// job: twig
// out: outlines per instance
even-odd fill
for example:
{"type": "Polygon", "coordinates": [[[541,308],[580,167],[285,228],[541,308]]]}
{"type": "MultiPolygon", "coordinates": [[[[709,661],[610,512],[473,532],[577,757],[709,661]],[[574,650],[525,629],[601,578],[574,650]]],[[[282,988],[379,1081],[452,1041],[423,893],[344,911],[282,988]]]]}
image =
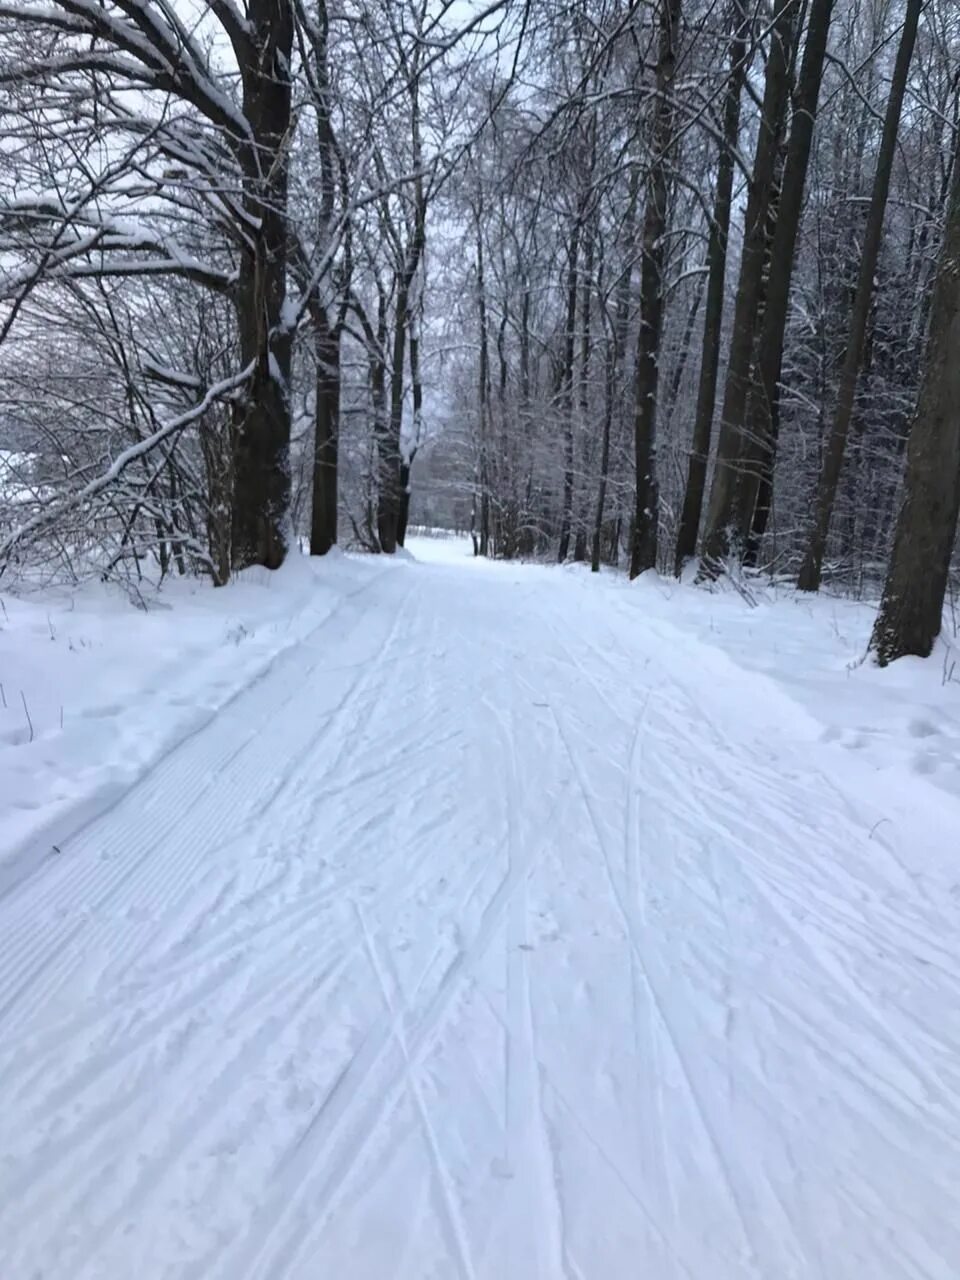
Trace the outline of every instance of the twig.
{"type": "Polygon", "coordinates": [[[34,728],[28,707],[24,692],[21,689],[21,697],[29,729],[29,742],[34,741],[34,728]]]}

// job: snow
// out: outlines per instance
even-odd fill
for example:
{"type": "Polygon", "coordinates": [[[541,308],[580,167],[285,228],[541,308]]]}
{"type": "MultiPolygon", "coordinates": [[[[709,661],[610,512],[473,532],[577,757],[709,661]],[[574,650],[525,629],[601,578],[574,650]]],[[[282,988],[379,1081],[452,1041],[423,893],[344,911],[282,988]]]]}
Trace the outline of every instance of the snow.
{"type": "Polygon", "coordinates": [[[249,570],[227,590],[219,591],[192,580],[170,580],[159,594],[145,586],[137,608],[119,588],[88,583],[79,591],[22,595],[0,594],[0,889],[27,869],[91,815],[115,802],[157,761],[212,721],[217,711],[252,682],[286,649],[297,644],[337,606],[343,594],[383,569],[372,564],[350,563],[335,555],[320,574],[307,558],[295,558],[279,574],[249,570]]]}
{"type": "Polygon", "coordinates": [[[43,808],[60,784],[83,790],[71,759],[121,770],[107,808],[62,833],[54,856],[43,832],[16,854],[17,877],[0,900],[0,1225],[4,1275],[61,1280],[306,1280],[317,1276],[534,1280],[847,1280],[954,1279],[960,1272],[960,869],[960,687],[941,663],[857,666],[870,624],[866,606],[769,594],[752,609],[738,595],[563,569],[477,563],[463,541],[412,539],[415,563],[334,558],[207,593],[177,587],[162,608],[141,615],[95,595],[58,603],[7,598],[0,661],[35,692],[40,739],[4,749],[3,840],[22,784],[43,808]],[[240,619],[255,632],[235,643],[228,631],[240,619]]]}

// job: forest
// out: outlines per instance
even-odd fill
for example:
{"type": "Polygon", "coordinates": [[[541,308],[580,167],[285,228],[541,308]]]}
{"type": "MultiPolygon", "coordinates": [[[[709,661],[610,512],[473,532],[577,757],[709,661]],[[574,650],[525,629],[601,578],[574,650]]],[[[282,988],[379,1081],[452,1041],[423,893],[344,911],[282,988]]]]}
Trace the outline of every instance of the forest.
{"type": "Polygon", "coordinates": [[[293,547],[321,557],[338,545],[393,555],[411,523],[470,531],[477,556],[566,561],[730,582],[749,598],[755,576],[880,602],[871,645],[878,662],[930,653],[956,591],[960,448],[960,7],[944,0],[335,0],[0,0],[0,573],[10,582],[206,575],[219,586],[250,565],[279,566],[293,547]]]}

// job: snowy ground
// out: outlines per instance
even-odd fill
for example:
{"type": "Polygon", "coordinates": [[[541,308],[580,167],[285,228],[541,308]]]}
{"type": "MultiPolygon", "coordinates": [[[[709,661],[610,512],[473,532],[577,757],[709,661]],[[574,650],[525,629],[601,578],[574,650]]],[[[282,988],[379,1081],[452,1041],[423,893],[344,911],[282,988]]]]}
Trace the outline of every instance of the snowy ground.
{"type": "Polygon", "coordinates": [[[89,647],[66,646],[67,604],[47,606],[6,597],[0,653],[8,705],[27,684],[47,708],[31,743],[2,712],[0,847],[10,871],[0,906],[0,1276],[14,1280],[415,1280],[792,1280],[956,1280],[960,1264],[960,686],[939,663],[899,664],[887,674],[854,665],[870,629],[868,609],[825,601],[768,600],[751,610],[736,596],[545,569],[472,563],[460,545],[423,540],[413,549],[428,564],[339,561],[180,600],[164,615],[76,604],[89,647]],[[227,615],[267,618],[255,635],[230,638],[227,615]]]}

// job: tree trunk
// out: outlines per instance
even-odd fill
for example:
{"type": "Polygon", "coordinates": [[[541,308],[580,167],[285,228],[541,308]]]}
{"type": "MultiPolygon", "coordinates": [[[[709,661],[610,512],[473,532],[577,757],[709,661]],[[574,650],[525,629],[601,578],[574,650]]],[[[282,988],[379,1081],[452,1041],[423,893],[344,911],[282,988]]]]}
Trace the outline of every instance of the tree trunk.
{"type": "Polygon", "coordinates": [[[753,522],[761,480],[772,489],[779,416],[779,390],[791,284],[806,181],[834,0],[810,0],[809,15],[805,34],[802,66],[793,106],[793,115],[773,242],[757,365],[750,391],[735,504],[735,522],[740,548],[754,559],[757,551],[749,545],[756,540],[753,522]]]}
{"type": "Polygon", "coordinates": [[[929,341],[916,414],[908,443],[904,501],[900,514],[879,612],[870,643],[880,666],[906,655],[928,656],[941,629],[943,607],[960,506],[960,260],[960,132],[946,226],[931,303],[929,341]]]}
{"type": "MultiPolygon", "coordinates": [[[[320,293],[315,290],[310,300],[310,312],[314,330],[314,349],[316,364],[315,397],[315,422],[310,549],[312,555],[325,555],[337,543],[340,380],[340,345],[345,314],[335,315],[332,322],[320,293]]],[[[320,163],[320,204],[317,216],[318,245],[328,254],[335,238],[334,214],[338,176],[343,177],[332,117],[332,100],[328,63],[329,17],[325,0],[318,0],[313,55],[314,98],[318,155],[320,163]]],[[[344,278],[338,287],[346,297],[349,286],[344,278]]]]}
{"type": "Polygon", "coordinates": [[[398,545],[404,547],[409,517],[411,494],[411,479],[412,467],[421,439],[423,392],[420,370],[419,353],[420,349],[419,326],[418,320],[412,320],[409,335],[409,355],[413,408],[413,442],[402,458],[400,471],[401,487],[401,506],[398,527],[398,545]]]}
{"type": "Polygon", "coordinates": [[[814,523],[798,581],[798,588],[807,592],[819,590],[832,512],[842,468],[853,410],[868,321],[874,293],[874,285],[904,96],[917,33],[922,0],[907,0],[907,8],[889,95],[866,227],[858,280],[841,374],[836,409],[817,490],[814,523]]]}
{"type": "Polygon", "coordinates": [[[232,529],[232,559],[235,570],[256,564],[277,568],[287,554],[287,528],[291,483],[289,466],[291,337],[283,316],[286,289],[288,141],[292,122],[290,68],[293,39],[293,11],[289,0],[250,0],[246,8],[256,56],[241,68],[244,113],[251,126],[253,141],[244,151],[243,204],[252,228],[242,243],[237,300],[242,365],[253,367],[247,394],[238,412],[234,446],[232,529]]]}
{"type": "Polygon", "coordinates": [[[732,33],[730,48],[730,71],[724,104],[723,137],[718,160],[715,196],[707,251],[708,277],[702,353],[691,451],[676,549],[676,570],[678,577],[686,561],[694,556],[700,524],[711,440],[721,348],[727,254],[735,161],[734,154],[738,143],[742,92],[746,71],[746,56],[749,25],[744,9],[745,0],[731,0],[732,33]]]}
{"type": "Polygon", "coordinates": [[[340,332],[330,327],[325,317],[317,316],[315,320],[316,384],[314,459],[313,463],[310,555],[324,555],[337,543],[339,401],[340,397],[340,332]]]}
{"type": "Polygon", "coordinates": [[[574,482],[573,369],[574,363],[578,260],[582,217],[582,207],[578,212],[573,226],[569,248],[566,296],[567,300],[563,356],[560,374],[560,403],[564,432],[564,470],[561,524],[558,551],[558,562],[562,563],[568,558],[571,530],[574,482]]]}
{"type": "Polygon", "coordinates": [[[693,300],[689,309],[681,338],[678,355],[672,371],[669,384],[662,408],[664,429],[668,428],[671,422],[674,409],[678,398],[692,345],[692,339],[704,294],[704,278],[702,274],[696,282],[693,300]]]}
{"type": "MultiPolygon", "coordinates": [[[[605,401],[604,422],[601,449],[601,468],[595,517],[591,565],[592,572],[598,572],[602,553],[602,538],[609,473],[612,428],[617,404],[617,375],[626,352],[630,315],[632,265],[635,247],[637,206],[639,194],[639,172],[636,168],[631,171],[628,202],[620,237],[623,247],[620,273],[615,290],[615,309],[607,345],[608,354],[605,363],[605,401]]],[[[619,522],[618,518],[616,540],[617,554],[619,550],[619,522]]],[[[605,306],[603,314],[610,325],[609,314],[605,306]]]]}
{"type": "Polygon", "coordinates": [[[615,390],[615,378],[617,363],[615,346],[617,341],[613,338],[608,344],[606,359],[603,426],[602,430],[600,472],[591,553],[591,571],[595,573],[599,572],[601,556],[601,542],[607,486],[609,471],[610,442],[615,390]]]}
{"type": "Polygon", "coordinates": [[[712,576],[718,573],[729,550],[730,527],[743,432],[767,246],[767,216],[776,185],[777,167],[789,99],[791,61],[796,35],[797,6],[793,0],[780,0],[771,31],[771,45],[767,62],[761,119],[747,204],[744,237],[715,468],[702,546],[701,576],[712,576]]]}
{"type": "Polygon", "coordinates": [[[413,168],[416,175],[413,182],[409,240],[396,276],[396,295],[391,372],[390,414],[380,453],[380,481],[378,507],[378,535],[382,552],[392,554],[396,549],[403,505],[403,484],[401,476],[402,452],[401,441],[406,343],[411,314],[411,295],[424,252],[426,237],[426,194],[421,168],[422,149],[420,126],[419,79],[416,66],[411,68],[408,89],[411,96],[411,143],[413,168]]]}
{"type": "MultiPolygon", "coordinates": [[[[580,405],[579,412],[581,435],[584,447],[581,453],[584,475],[589,474],[592,458],[590,421],[590,366],[592,347],[591,318],[595,247],[595,237],[588,222],[586,227],[584,261],[581,284],[581,340],[579,393],[580,405]]],[[[577,524],[574,542],[574,562],[581,563],[587,559],[587,516],[578,500],[577,505],[577,524]]]]}
{"type": "Polygon", "coordinates": [[[636,484],[635,529],[631,552],[630,578],[656,566],[659,496],[656,469],[656,428],[660,355],[664,309],[663,272],[665,263],[669,189],[669,162],[674,140],[674,107],[672,95],[683,0],[661,0],[658,58],[656,73],[657,92],[651,140],[652,159],[647,179],[643,228],[640,303],[640,324],[637,355],[635,428],[634,436],[636,484]]]}
{"type": "Polygon", "coordinates": [[[407,317],[409,297],[409,286],[402,280],[397,293],[394,323],[394,337],[390,373],[390,407],[387,430],[380,454],[380,480],[378,504],[378,535],[382,552],[391,554],[396,551],[402,502],[401,457],[401,439],[403,408],[404,374],[406,359],[407,317]]]}
{"type": "MultiPolygon", "coordinates": [[[[387,402],[385,354],[388,334],[387,317],[387,297],[382,283],[378,281],[378,308],[376,333],[368,337],[370,352],[370,380],[373,421],[373,435],[376,448],[376,493],[378,514],[383,486],[389,483],[393,471],[387,402]]],[[[376,533],[376,544],[382,551],[379,528],[376,533]]],[[[374,523],[370,520],[371,532],[374,523]]],[[[399,478],[397,462],[397,483],[399,478]]]]}
{"type": "Polygon", "coordinates": [[[486,297],[484,247],[481,222],[482,214],[482,194],[477,209],[476,229],[477,300],[479,331],[479,383],[478,392],[480,452],[479,467],[480,499],[480,525],[479,554],[484,557],[489,556],[490,542],[489,483],[488,453],[489,447],[489,408],[491,387],[490,382],[489,342],[486,297]]]}

